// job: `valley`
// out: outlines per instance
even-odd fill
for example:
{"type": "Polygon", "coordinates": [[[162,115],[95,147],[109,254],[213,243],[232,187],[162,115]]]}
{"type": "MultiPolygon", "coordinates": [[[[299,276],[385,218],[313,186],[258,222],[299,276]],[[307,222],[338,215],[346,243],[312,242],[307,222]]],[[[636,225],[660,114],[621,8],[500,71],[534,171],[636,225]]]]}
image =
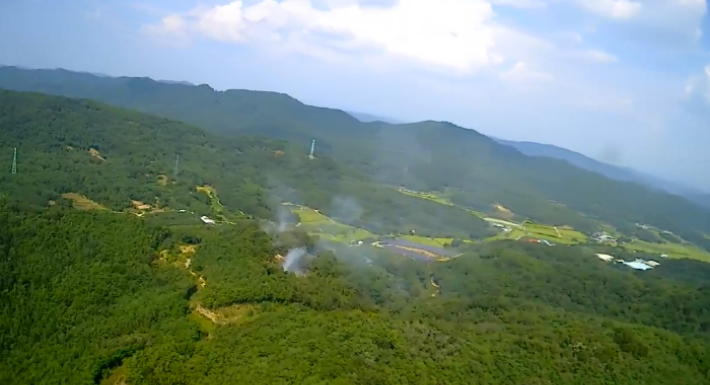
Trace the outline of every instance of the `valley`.
{"type": "Polygon", "coordinates": [[[676,198],[608,180],[561,163],[529,159],[474,132],[440,122],[397,125],[378,122],[363,125],[334,110],[306,106],[286,95],[235,90],[220,93],[208,88],[154,82],[149,79],[98,79],[67,71],[29,74],[1,67],[0,86],[96,99],[88,100],[0,89],[0,348],[0,383],[25,384],[177,385],[314,383],[351,384],[469,384],[472,379],[489,384],[703,384],[710,370],[710,298],[705,294],[710,273],[708,226],[710,214],[676,198]],[[660,260],[658,267],[639,272],[617,261],[660,260]],[[10,173],[13,148],[19,148],[18,173],[10,173]],[[583,186],[561,189],[558,178],[566,178],[583,186]],[[311,138],[317,138],[316,159],[307,156],[311,138]],[[614,242],[596,242],[602,232],[614,242]]]}

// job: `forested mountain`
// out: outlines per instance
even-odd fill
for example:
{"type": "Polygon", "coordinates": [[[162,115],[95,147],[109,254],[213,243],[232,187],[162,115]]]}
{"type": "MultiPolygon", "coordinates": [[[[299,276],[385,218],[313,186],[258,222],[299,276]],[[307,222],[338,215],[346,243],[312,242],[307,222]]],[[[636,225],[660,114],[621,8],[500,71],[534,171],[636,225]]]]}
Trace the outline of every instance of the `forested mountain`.
{"type": "Polygon", "coordinates": [[[703,384],[710,380],[710,353],[707,270],[679,266],[671,276],[645,276],[608,267],[582,248],[550,248],[509,242],[488,244],[450,262],[427,264],[405,259],[379,258],[374,250],[361,249],[374,263],[369,265],[313,248],[308,240],[295,238],[291,246],[303,244],[313,253],[303,277],[284,272],[274,255],[280,251],[254,221],[247,220],[208,229],[200,226],[172,230],[147,224],[144,219],[105,212],[83,212],[56,206],[40,214],[25,214],[5,201],[0,210],[0,384],[194,385],[270,384],[531,384],[648,385],[703,384]],[[684,281],[690,270],[704,282],[684,281]]]}
{"type": "Polygon", "coordinates": [[[495,212],[494,204],[511,210],[516,217],[557,225],[570,225],[583,231],[595,231],[601,219],[621,229],[630,228],[635,222],[646,223],[675,233],[689,241],[710,247],[708,239],[700,232],[710,228],[710,211],[702,210],[685,199],[630,183],[614,181],[592,172],[579,169],[562,160],[526,156],[479,133],[447,123],[429,121],[411,124],[362,123],[343,111],[307,106],[285,94],[240,90],[216,91],[206,85],[194,86],[157,82],[147,78],[104,78],[62,70],[25,70],[4,66],[0,71],[0,87],[88,98],[184,121],[221,135],[256,134],[287,140],[306,151],[313,137],[317,140],[316,153],[326,155],[376,181],[390,185],[403,185],[416,190],[449,190],[453,202],[485,212],[495,212]]]}
{"type": "Polygon", "coordinates": [[[374,122],[382,122],[394,124],[399,124],[402,123],[394,119],[378,116],[373,115],[365,113],[355,112],[350,111],[346,112],[361,122],[365,123],[374,122]]]}
{"type": "Polygon", "coordinates": [[[185,209],[209,213],[210,198],[195,189],[199,186],[208,185],[218,190],[220,203],[235,213],[242,212],[258,218],[275,219],[274,209],[283,201],[305,205],[339,217],[340,221],[384,234],[413,230],[425,234],[465,237],[484,237],[493,233],[484,221],[457,209],[400,194],[393,189],[372,184],[366,177],[340,166],[324,155],[311,161],[302,149],[274,140],[249,137],[222,138],[178,122],[84,100],[0,90],[0,155],[0,191],[21,198],[22,205],[45,208],[50,201],[59,201],[62,194],[73,193],[84,195],[112,210],[123,210],[134,206],[132,200],[150,204],[157,208],[185,209]],[[10,174],[14,146],[18,149],[17,174],[10,174]],[[353,202],[349,211],[342,207],[341,201],[353,202]]]}
{"type": "MultiPolygon", "coordinates": [[[[475,239],[492,234],[486,222],[456,207],[402,194],[394,188],[399,183],[423,189],[446,188],[452,201],[487,210],[491,201],[503,204],[521,216],[552,218],[584,227],[599,223],[578,211],[595,214],[623,227],[638,216],[706,240],[693,226],[707,222],[706,213],[673,196],[650,193],[638,186],[612,182],[559,161],[527,157],[475,132],[437,121],[406,125],[361,124],[343,112],[304,106],[284,95],[240,91],[217,93],[207,88],[132,79],[99,78],[61,71],[69,78],[92,79],[85,87],[111,94],[102,82],[121,84],[123,103],[130,104],[134,95],[145,106],[190,110],[190,92],[204,92],[202,119],[223,122],[234,116],[235,133],[267,132],[276,137],[304,139],[291,141],[211,132],[183,123],[92,101],[0,89],[0,384],[198,385],[265,384],[519,384],[652,385],[703,384],[710,382],[710,265],[688,260],[666,260],[660,268],[640,273],[600,261],[591,246],[546,246],[510,241],[460,245],[462,254],[449,261],[427,263],[395,255],[374,246],[331,245],[295,226],[273,231],[261,220],[279,218],[282,201],[306,205],[344,222],[381,234],[408,232],[475,239]],[[218,224],[207,227],[195,220],[172,224],[173,218],[189,217],[177,210],[223,215],[218,224]],[[298,274],[286,271],[285,264],[294,249],[302,252],[298,274]],[[149,204],[157,214],[137,217],[136,203],[149,204]],[[311,133],[319,140],[315,160],[307,156],[311,133]],[[77,195],[95,210],[75,210],[77,195]],[[333,131],[322,127],[322,116],[332,117],[333,131]],[[16,174],[11,173],[14,148],[18,149],[16,174]],[[167,97],[178,106],[162,104],[167,97]]],[[[618,249],[618,258],[645,257],[618,249]]]]}
{"type": "Polygon", "coordinates": [[[684,197],[692,202],[702,205],[710,207],[710,196],[697,189],[692,188],[681,184],[664,180],[629,168],[617,166],[598,161],[576,152],[553,145],[528,142],[511,141],[494,138],[498,142],[515,148],[519,151],[526,155],[533,156],[540,156],[564,160],[577,167],[603,175],[611,179],[620,181],[637,183],[653,189],[664,191],[672,194],[684,197]]]}

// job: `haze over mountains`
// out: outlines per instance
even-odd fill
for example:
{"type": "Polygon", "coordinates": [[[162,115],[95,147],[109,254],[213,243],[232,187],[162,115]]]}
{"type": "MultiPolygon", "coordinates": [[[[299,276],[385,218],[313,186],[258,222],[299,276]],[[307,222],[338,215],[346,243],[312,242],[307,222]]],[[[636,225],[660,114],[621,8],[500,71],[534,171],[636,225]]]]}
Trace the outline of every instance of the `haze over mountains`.
{"type": "Polygon", "coordinates": [[[684,197],[695,203],[705,206],[710,206],[710,194],[699,189],[684,185],[680,183],[669,181],[625,167],[608,164],[591,158],[573,151],[558,147],[553,145],[530,142],[520,142],[493,138],[498,142],[515,148],[524,154],[532,156],[542,156],[564,160],[580,168],[600,174],[614,180],[637,183],[648,187],[684,197]]]}
{"type": "Polygon", "coordinates": [[[19,173],[9,173],[11,157],[0,156],[0,186],[4,195],[0,207],[0,384],[200,385],[306,383],[355,384],[470,384],[473,378],[487,384],[540,383],[606,385],[706,383],[710,369],[708,265],[702,262],[667,258],[658,269],[637,273],[619,264],[601,262],[594,253],[609,248],[619,259],[650,258],[655,250],[626,250],[623,242],[697,250],[700,259],[708,256],[694,245],[710,250],[710,212],[675,196],[607,178],[558,159],[526,155],[477,132],[445,122],[427,121],[407,124],[363,123],[343,111],[307,106],[285,94],[242,90],[214,91],[208,85],[191,86],[140,78],[109,78],[60,70],[34,71],[0,68],[0,87],[27,88],[66,96],[0,89],[0,154],[11,155],[15,146],[20,150],[19,173]],[[421,239],[457,238],[446,245],[455,257],[446,261],[410,259],[376,246],[378,240],[415,235],[421,239]],[[576,234],[555,247],[519,240],[499,241],[503,231],[487,220],[576,234]],[[627,238],[616,247],[590,244],[585,233],[611,228],[627,238]],[[431,200],[413,196],[399,186],[441,193],[431,200]],[[296,275],[285,262],[294,249],[302,254],[296,275]],[[208,226],[197,219],[205,212],[219,221],[208,226]],[[335,236],[340,230],[360,241],[355,245],[335,236]],[[311,138],[317,138],[315,160],[307,156],[311,138]],[[634,222],[651,223],[659,229],[640,229],[634,222]],[[284,207],[298,207],[303,211],[284,213],[284,207]]]}
{"type": "MultiPolygon", "coordinates": [[[[207,124],[207,128],[219,126],[218,131],[224,131],[229,122],[211,120],[208,124],[200,117],[183,116],[180,110],[193,112],[202,107],[199,105],[177,108],[173,105],[154,105],[137,102],[147,96],[135,94],[141,83],[146,86],[152,82],[197,87],[191,83],[183,81],[161,80],[155,81],[145,78],[112,77],[102,74],[69,71],[61,69],[51,70],[33,70],[19,67],[5,66],[0,74],[0,87],[11,89],[44,92],[66,96],[91,98],[117,105],[141,110],[197,124],[207,124]],[[108,87],[122,87],[122,94],[108,95],[108,87]],[[103,78],[104,83],[95,78],[103,78]]],[[[493,138],[498,142],[515,148],[526,155],[541,156],[564,160],[580,168],[600,174],[614,180],[636,183],[683,197],[703,206],[710,206],[710,195],[702,190],[660,178],[628,168],[607,164],[578,153],[555,146],[530,142],[519,142],[493,138]]],[[[363,123],[375,123],[402,124],[402,120],[359,112],[350,111],[346,113],[363,123]]],[[[181,96],[169,96],[179,105],[186,100],[181,96]]],[[[330,151],[330,143],[322,143],[318,150],[330,151]]],[[[352,122],[345,122],[345,118],[341,115],[339,125],[353,126],[352,122]]],[[[288,97],[293,103],[292,108],[299,104],[306,108],[318,108],[303,105],[294,99],[288,97]]],[[[286,134],[271,133],[278,137],[288,138],[294,133],[286,134]]],[[[171,89],[171,92],[186,93],[186,89],[171,89]]],[[[275,127],[262,127],[257,130],[277,130],[275,127]]],[[[244,90],[229,90],[234,96],[244,90]]],[[[339,114],[340,110],[331,110],[333,114],[339,114]]],[[[264,99],[267,95],[275,93],[262,93],[264,99]]],[[[245,125],[235,121],[235,126],[245,125]]],[[[201,85],[203,91],[209,85],[201,85]]],[[[305,144],[307,137],[301,137],[305,144]]],[[[330,109],[322,108],[323,112],[330,109]]]]}
{"type": "Polygon", "coordinates": [[[391,124],[383,122],[363,123],[342,110],[308,106],[285,94],[243,90],[216,91],[207,85],[193,86],[155,81],[149,78],[103,77],[64,70],[26,70],[4,66],[0,71],[0,87],[20,91],[32,91],[78,98],[87,98],[186,122],[220,135],[258,135],[287,140],[306,153],[312,139],[317,139],[316,154],[326,155],[382,184],[426,191],[450,190],[453,203],[487,212],[501,204],[521,219],[530,219],[554,225],[569,225],[584,231],[594,231],[600,218],[621,229],[636,222],[651,223],[661,228],[677,233],[687,240],[701,244],[709,241],[697,230],[710,227],[710,213],[681,198],[647,189],[637,184],[617,182],[557,159],[529,156],[474,131],[445,122],[428,121],[408,124],[391,124]]]}

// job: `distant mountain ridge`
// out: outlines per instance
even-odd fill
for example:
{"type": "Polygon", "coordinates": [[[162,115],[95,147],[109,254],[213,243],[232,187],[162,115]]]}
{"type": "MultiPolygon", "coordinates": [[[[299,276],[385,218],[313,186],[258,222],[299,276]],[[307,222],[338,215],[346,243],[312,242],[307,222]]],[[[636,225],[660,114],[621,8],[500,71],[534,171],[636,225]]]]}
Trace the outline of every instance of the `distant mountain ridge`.
{"type": "Polygon", "coordinates": [[[497,142],[514,148],[526,155],[546,157],[564,160],[577,167],[603,175],[613,180],[636,183],[647,187],[683,197],[697,204],[710,208],[710,195],[698,189],[675,182],[665,180],[630,168],[612,165],[591,158],[579,153],[553,145],[524,141],[513,141],[494,138],[497,142]]]}
{"type": "Polygon", "coordinates": [[[378,122],[383,122],[393,124],[400,124],[405,123],[395,119],[384,117],[378,116],[366,113],[347,111],[346,112],[361,122],[365,123],[378,122]]]}
{"type": "Polygon", "coordinates": [[[693,243],[710,245],[710,240],[701,232],[710,227],[710,211],[677,196],[651,189],[637,183],[617,181],[556,158],[527,155],[515,148],[498,142],[476,131],[445,122],[429,121],[405,124],[391,124],[379,121],[364,123],[342,110],[307,105],[284,93],[233,89],[218,92],[208,85],[191,86],[161,82],[148,78],[125,77],[105,78],[64,70],[26,70],[4,66],[0,71],[0,87],[18,91],[28,91],[95,100],[184,122],[227,137],[257,135],[286,140],[307,154],[312,140],[316,139],[315,156],[325,155],[383,185],[400,186],[419,191],[446,191],[451,202],[492,215],[506,216],[521,220],[527,219],[553,225],[568,225],[584,232],[594,232],[602,223],[611,225],[622,231],[637,222],[650,224],[672,232],[693,243]]]}

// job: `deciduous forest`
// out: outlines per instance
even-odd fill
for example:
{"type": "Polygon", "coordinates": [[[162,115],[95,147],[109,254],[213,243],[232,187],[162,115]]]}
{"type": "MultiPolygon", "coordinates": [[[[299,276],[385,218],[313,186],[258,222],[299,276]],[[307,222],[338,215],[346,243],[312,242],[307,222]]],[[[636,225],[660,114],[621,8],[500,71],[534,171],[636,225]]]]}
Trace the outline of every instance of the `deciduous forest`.
{"type": "MultiPolygon", "coordinates": [[[[343,258],[312,245],[305,276],[283,272],[277,258],[278,248],[253,220],[208,231],[199,227],[172,231],[131,216],[83,212],[57,206],[41,214],[23,215],[7,203],[2,208],[1,246],[2,270],[0,337],[0,382],[18,384],[97,384],[121,377],[127,384],[336,383],[373,384],[407,383],[556,384],[704,384],[710,374],[710,345],[706,267],[689,269],[681,262],[670,262],[672,274],[647,275],[612,269],[577,248],[560,248],[551,253],[541,246],[506,243],[491,244],[449,262],[428,264],[406,259],[370,257],[376,262],[369,266],[354,258],[343,258]],[[195,246],[190,268],[180,259],[184,244],[195,246]],[[687,278],[698,273],[703,268],[702,284],[687,278]]],[[[292,242],[309,242],[294,236],[292,242]]]]}
{"type": "MultiPolygon", "coordinates": [[[[687,259],[665,259],[659,268],[644,272],[600,260],[594,253],[611,249],[618,259],[646,258],[645,253],[581,242],[553,246],[494,238],[502,230],[471,211],[491,212],[495,203],[511,209],[511,220],[542,219],[588,233],[611,226],[633,240],[672,239],[710,248],[706,227],[710,214],[677,197],[648,191],[637,185],[613,182],[554,160],[526,160],[514,150],[491,145],[486,137],[445,123],[427,122],[410,127],[352,124],[371,142],[379,135],[392,135],[393,152],[378,158],[354,145],[339,156],[347,139],[342,126],[326,135],[324,116],[338,123],[340,112],[304,106],[284,95],[225,92],[219,98],[241,103],[243,118],[237,133],[219,132],[235,120],[207,109],[188,124],[91,101],[0,89],[0,384],[199,385],[224,384],[571,384],[710,384],[710,264],[687,259]],[[296,207],[325,221],[379,239],[407,236],[451,238],[451,258],[415,259],[389,251],[375,242],[338,242],[304,230],[305,219],[284,207],[296,207]],[[402,187],[447,191],[450,201],[423,199],[397,191],[402,187]],[[326,151],[307,157],[311,134],[323,135],[326,151]],[[636,226],[635,221],[648,221],[673,233],[636,226]],[[289,132],[295,116],[307,130],[289,132]],[[200,222],[202,214],[217,219],[212,225],[200,222]],[[452,135],[446,141],[436,136],[437,131],[452,135]],[[11,173],[15,147],[17,172],[11,173]],[[189,124],[212,126],[210,132],[189,124]],[[540,176],[541,168],[554,172],[540,176]]],[[[202,86],[182,89],[169,103],[187,114],[185,98],[215,94],[202,86]]],[[[122,104],[151,81],[113,80],[127,89],[122,104]]]]}

